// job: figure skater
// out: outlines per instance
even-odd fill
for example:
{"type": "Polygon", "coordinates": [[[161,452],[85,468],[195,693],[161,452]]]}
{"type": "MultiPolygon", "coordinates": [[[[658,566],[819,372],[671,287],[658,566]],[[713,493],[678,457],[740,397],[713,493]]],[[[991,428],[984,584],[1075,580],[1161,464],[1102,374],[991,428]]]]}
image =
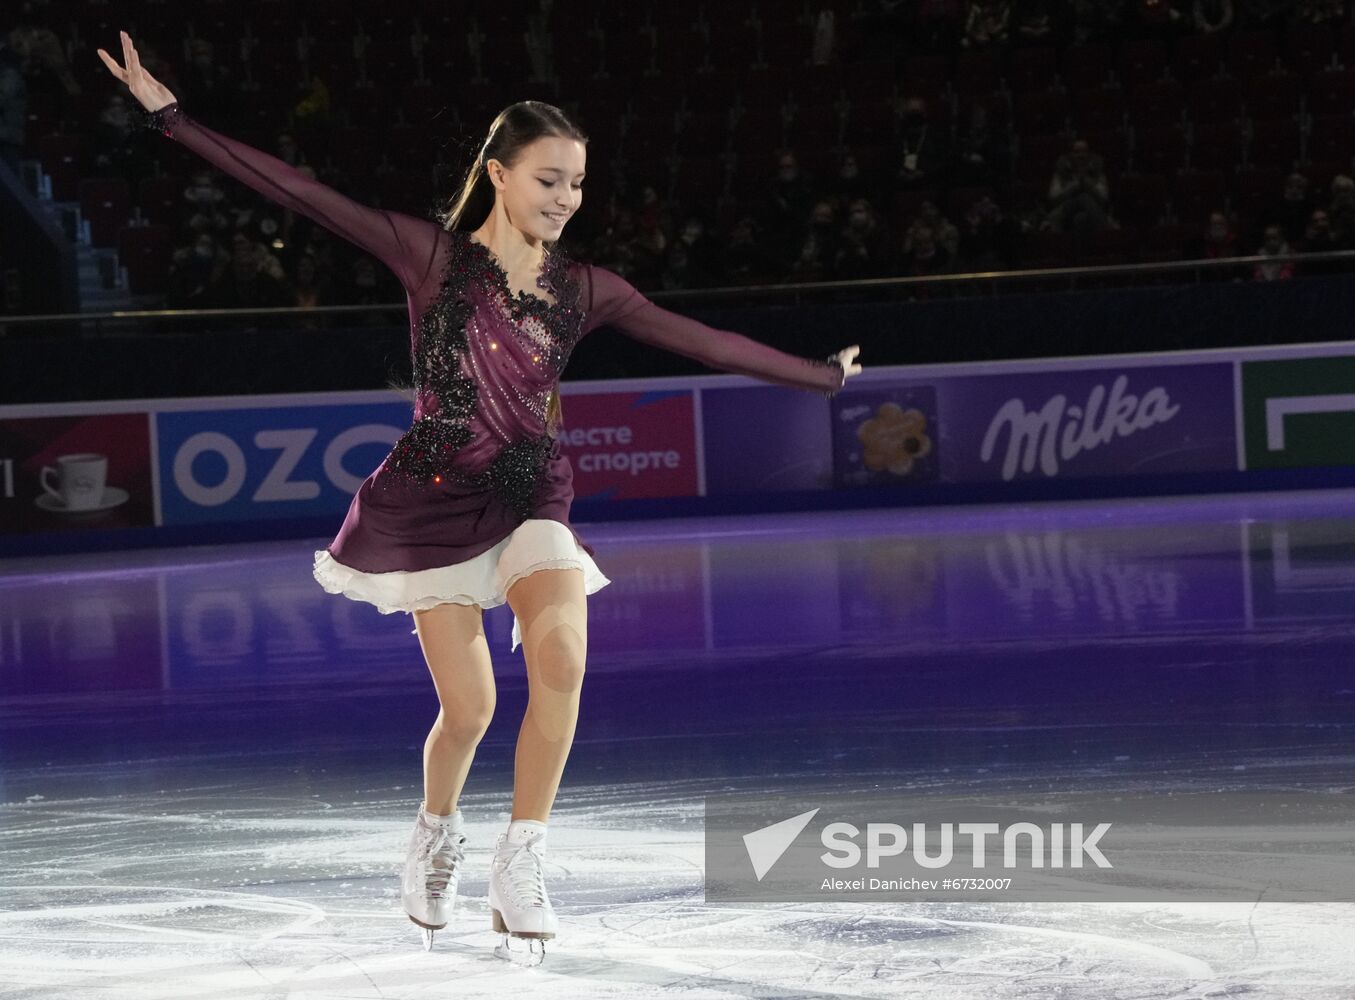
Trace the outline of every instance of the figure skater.
{"type": "Polygon", "coordinates": [[[412,425],[358,490],[333,544],[315,554],[314,576],[327,591],[375,605],[381,613],[410,612],[441,706],[424,746],[424,794],[411,835],[402,884],[403,907],[423,933],[425,949],[452,915],[467,842],[458,801],[476,748],[490,721],[496,696],[482,610],[508,603],[515,615],[511,650],[523,646],[530,697],[517,739],[512,813],[492,855],[488,895],[500,956],[535,965],[559,926],[541,874],[548,820],[575,731],[586,653],[586,597],[609,583],[569,520],[573,471],[556,438],[562,416],[558,384],[571,352],[585,334],[604,323],[639,341],[696,359],[709,367],[832,396],[860,367],[855,344],[822,361],[801,358],[659,308],[613,271],[567,258],[555,243],[581,203],[587,138],[556,106],[532,100],[512,104],[496,116],[460,190],[435,222],[359,204],[275,158],[194,122],[169,91],[141,66],[131,38],[122,31],[123,66],[99,48],[98,56],[143,106],[142,121],[285,208],[305,215],[385,263],[408,293],[415,399],[412,425]],[[528,939],[527,950],[513,948],[509,938],[528,939]]]}

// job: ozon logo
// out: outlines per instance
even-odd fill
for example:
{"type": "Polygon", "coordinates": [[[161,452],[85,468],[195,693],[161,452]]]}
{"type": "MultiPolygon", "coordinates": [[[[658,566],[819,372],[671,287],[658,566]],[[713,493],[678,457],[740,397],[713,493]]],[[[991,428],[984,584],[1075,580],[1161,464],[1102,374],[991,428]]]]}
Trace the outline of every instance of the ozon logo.
{"type": "MultiPolygon", "coordinates": [[[[243,448],[232,438],[216,431],[202,431],[187,438],[175,452],[172,471],[174,484],[186,499],[202,507],[217,507],[233,501],[240,493],[246,481],[250,463],[243,448]],[[201,455],[215,455],[225,462],[225,476],[218,482],[209,484],[199,481],[194,470],[194,463],[201,455]]],[[[321,496],[321,484],[312,479],[291,477],[307,454],[319,432],[316,428],[258,430],[251,441],[262,452],[276,452],[263,479],[249,498],[256,502],[309,501],[321,496]]],[[[324,449],[322,466],[325,477],[336,489],[346,493],[355,493],[366,477],[347,471],[343,459],[352,448],[375,443],[392,446],[404,432],[400,429],[384,424],[364,424],[347,429],[335,436],[324,449]]]]}

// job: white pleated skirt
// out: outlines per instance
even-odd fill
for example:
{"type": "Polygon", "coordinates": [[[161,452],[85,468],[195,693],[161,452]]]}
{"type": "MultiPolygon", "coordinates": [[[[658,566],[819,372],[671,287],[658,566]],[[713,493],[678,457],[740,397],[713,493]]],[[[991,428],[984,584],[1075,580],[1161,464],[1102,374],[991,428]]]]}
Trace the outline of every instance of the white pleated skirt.
{"type": "MultiPolygon", "coordinates": [[[[446,603],[477,605],[486,610],[507,603],[506,593],[518,579],[540,569],[577,568],[583,570],[585,593],[591,595],[611,582],[577,541],[570,528],[553,519],[528,519],[501,541],[478,556],[461,563],[418,571],[362,572],[337,561],[326,549],[314,552],[314,576],[327,592],[372,604],[383,614],[422,610],[446,603]]],[[[520,626],[514,615],[511,650],[515,651],[521,642],[520,626]]]]}

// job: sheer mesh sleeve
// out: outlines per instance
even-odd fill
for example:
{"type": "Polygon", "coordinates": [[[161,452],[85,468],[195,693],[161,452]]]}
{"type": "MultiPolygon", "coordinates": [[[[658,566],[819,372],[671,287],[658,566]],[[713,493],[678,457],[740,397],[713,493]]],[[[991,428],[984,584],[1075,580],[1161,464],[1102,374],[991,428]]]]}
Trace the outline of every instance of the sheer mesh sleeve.
{"type": "Polygon", "coordinates": [[[777,384],[822,391],[830,396],[840,389],[846,377],[840,364],[794,356],[734,332],[715,329],[698,321],[661,308],[613,271],[590,264],[586,265],[586,308],[583,333],[607,324],[638,341],[686,356],[717,370],[746,375],[777,384]]]}
{"type": "Polygon", "coordinates": [[[141,116],[141,124],[169,136],[220,169],[284,208],[300,213],[379,259],[396,274],[407,291],[413,294],[429,277],[442,229],[433,223],[402,213],[375,209],[361,204],[305,174],[280,159],[218,133],[191,119],[176,102],[141,116]]]}

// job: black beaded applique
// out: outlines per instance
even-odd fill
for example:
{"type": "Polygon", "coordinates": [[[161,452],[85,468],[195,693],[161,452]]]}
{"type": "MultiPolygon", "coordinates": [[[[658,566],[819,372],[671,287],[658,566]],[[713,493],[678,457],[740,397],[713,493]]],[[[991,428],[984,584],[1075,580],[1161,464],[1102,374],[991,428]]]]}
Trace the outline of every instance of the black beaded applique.
{"type": "Polygon", "coordinates": [[[836,355],[832,355],[824,362],[818,362],[829,367],[836,367],[842,375],[836,388],[824,390],[824,396],[830,399],[840,391],[845,383],[846,377],[845,369],[841,362],[836,355]]]}
{"type": "Polygon", "coordinates": [[[175,101],[155,111],[148,111],[138,104],[133,106],[130,115],[132,122],[137,126],[151,129],[167,136],[172,136],[179,117],[181,113],[179,102],[175,101]]]}
{"type": "MultiPolygon", "coordinates": [[[[480,385],[463,367],[468,357],[467,326],[475,321],[473,305],[462,296],[470,281],[477,280],[492,293],[507,317],[513,333],[525,339],[554,388],[583,327],[578,286],[562,253],[548,252],[536,283],[555,297],[555,303],[525,291],[512,292],[506,274],[490,249],[459,230],[453,233],[439,293],[417,322],[413,351],[414,388],[420,400],[431,397],[436,401],[395,444],[384,465],[397,481],[421,486],[436,485],[446,480],[479,489],[492,488],[523,520],[530,516],[535,495],[556,445],[550,434],[527,437],[504,446],[485,470],[471,475],[453,466],[457,451],[469,443],[473,435],[467,425],[477,406],[480,385]]],[[[543,422],[550,391],[529,394],[516,390],[520,401],[543,422]]]]}

